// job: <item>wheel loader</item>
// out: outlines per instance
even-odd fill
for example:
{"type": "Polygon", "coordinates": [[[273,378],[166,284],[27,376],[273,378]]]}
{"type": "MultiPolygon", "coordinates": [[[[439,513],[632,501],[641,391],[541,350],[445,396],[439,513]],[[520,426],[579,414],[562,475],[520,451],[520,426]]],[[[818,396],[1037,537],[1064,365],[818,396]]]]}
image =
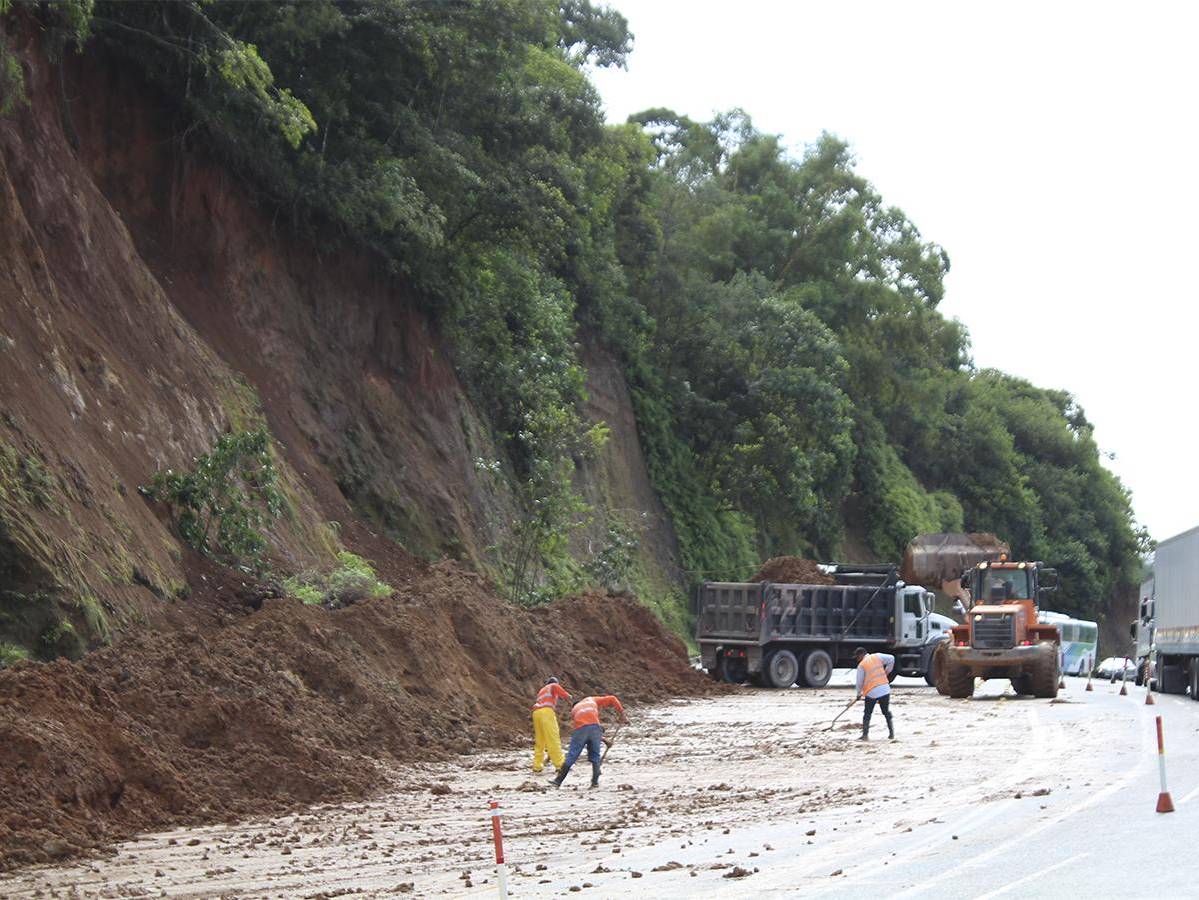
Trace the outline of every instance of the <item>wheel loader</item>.
{"type": "Polygon", "coordinates": [[[1016,693],[1048,698],[1056,697],[1060,678],[1060,630],[1054,625],[1038,623],[1038,601],[1042,595],[1056,589],[1056,572],[1039,562],[1009,561],[1010,548],[991,534],[935,534],[918,536],[907,548],[901,577],[927,585],[939,584],[944,592],[956,598],[955,609],[964,621],[952,628],[950,638],[939,645],[932,658],[933,681],[941,694],[964,699],[973,695],[975,678],[1009,678],[1016,693]]]}

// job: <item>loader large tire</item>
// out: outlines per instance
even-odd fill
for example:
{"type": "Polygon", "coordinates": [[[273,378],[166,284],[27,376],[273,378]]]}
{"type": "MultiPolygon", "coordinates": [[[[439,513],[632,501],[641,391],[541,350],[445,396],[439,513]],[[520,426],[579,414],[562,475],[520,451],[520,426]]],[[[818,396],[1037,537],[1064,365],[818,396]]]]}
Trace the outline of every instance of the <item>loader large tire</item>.
{"type": "Polygon", "coordinates": [[[941,695],[948,695],[948,686],[944,676],[945,660],[948,652],[946,643],[943,643],[934,650],[930,663],[929,670],[932,674],[930,682],[941,695]]]}
{"type": "Polygon", "coordinates": [[[963,699],[972,697],[974,689],[974,676],[968,667],[955,660],[947,651],[942,661],[941,672],[941,679],[938,685],[938,691],[953,698],[963,699]]]}
{"type": "Polygon", "coordinates": [[[1060,671],[1057,664],[1056,653],[1052,655],[1045,653],[1044,658],[1037,663],[1027,677],[1033,696],[1039,698],[1057,698],[1060,680],[1060,671]]]}

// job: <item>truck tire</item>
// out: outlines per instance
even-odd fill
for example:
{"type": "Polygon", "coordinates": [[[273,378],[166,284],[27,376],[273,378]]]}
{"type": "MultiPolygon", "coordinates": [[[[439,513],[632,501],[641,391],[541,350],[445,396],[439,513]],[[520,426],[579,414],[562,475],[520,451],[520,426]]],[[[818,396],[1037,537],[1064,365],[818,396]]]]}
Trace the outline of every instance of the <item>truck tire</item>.
{"type": "Polygon", "coordinates": [[[813,688],[822,688],[827,685],[831,677],[833,666],[832,658],[825,650],[815,649],[804,654],[801,665],[801,675],[803,683],[813,688]]]}
{"type": "Polygon", "coordinates": [[[1190,690],[1192,700],[1199,700],[1199,659],[1192,659],[1190,663],[1190,690]]]}
{"type": "Polygon", "coordinates": [[[782,689],[791,687],[796,681],[800,671],[799,662],[796,656],[791,650],[781,649],[770,654],[764,667],[768,684],[775,688],[782,689]]]}
{"type": "Polygon", "coordinates": [[[747,670],[744,658],[736,657],[726,657],[722,656],[718,663],[719,670],[721,679],[726,683],[733,684],[743,684],[747,679],[747,670]]]}
{"type": "Polygon", "coordinates": [[[1159,665],[1158,682],[1158,688],[1161,693],[1172,694],[1184,694],[1186,689],[1186,675],[1182,666],[1177,664],[1159,665]]]}
{"type": "Polygon", "coordinates": [[[1037,663],[1027,677],[1029,686],[1033,697],[1051,699],[1057,697],[1060,672],[1055,658],[1048,655],[1037,663]]]}

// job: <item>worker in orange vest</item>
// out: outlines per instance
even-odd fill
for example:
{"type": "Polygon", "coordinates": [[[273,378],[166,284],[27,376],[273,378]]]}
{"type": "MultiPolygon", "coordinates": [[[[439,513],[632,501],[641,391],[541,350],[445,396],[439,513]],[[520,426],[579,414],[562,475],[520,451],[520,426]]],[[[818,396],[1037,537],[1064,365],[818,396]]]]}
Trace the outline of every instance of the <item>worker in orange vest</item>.
{"type": "Polygon", "coordinates": [[[869,654],[865,649],[858,647],[854,653],[857,663],[856,678],[857,698],[864,698],[865,703],[862,733],[859,740],[868,741],[869,728],[874,706],[878,705],[886,720],[890,739],[894,741],[895,737],[892,715],[889,708],[890,692],[889,675],[894,668],[895,660],[894,656],[882,653],[869,654]]]}
{"type": "Polygon", "coordinates": [[[555,769],[561,768],[564,762],[564,755],[561,747],[556,709],[558,699],[569,700],[571,695],[562,688],[557,678],[551,675],[538,693],[532,709],[532,720],[535,744],[533,754],[532,767],[533,773],[541,773],[547,755],[555,769]]]}
{"type": "Polygon", "coordinates": [[[591,789],[598,787],[602,752],[603,734],[599,716],[599,708],[606,707],[614,708],[620,715],[622,721],[627,723],[628,719],[618,698],[610,695],[586,697],[572,707],[572,724],[573,728],[570,745],[564,763],[559,770],[553,784],[559,788],[585,746],[592,769],[591,789]]]}

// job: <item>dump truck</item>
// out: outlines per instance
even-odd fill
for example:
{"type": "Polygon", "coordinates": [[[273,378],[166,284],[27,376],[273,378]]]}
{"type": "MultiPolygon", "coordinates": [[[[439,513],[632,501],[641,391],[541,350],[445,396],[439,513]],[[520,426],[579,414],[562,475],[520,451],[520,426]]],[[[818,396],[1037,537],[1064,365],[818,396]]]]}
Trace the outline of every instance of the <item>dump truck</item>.
{"type": "Polygon", "coordinates": [[[853,651],[858,646],[896,656],[895,674],[923,676],[929,655],[925,652],[934,595],[921,586],[907,584],[900,579],[896,565],[828,567],[835,584],[809,584],[706,582],[698,588],[696,636],[703,665],[714,679],[780,688],[793,686],[825,687],[834,668],[854,667],[853,651]]]}
{"type": "Polygon", "coordinates": [[[939,693],[964,699],[973,695],[975,678],[1009,678],[1016,693],[1055,698],[1060,680],[1060,632],[1056,626],[1038,622],[1038,605],[1042,595],[1056,589],[1056,572],[1040,562],[1008,561],[1009,547],[990,534],[934,534],[918,536],[909,546],[904,558],[903,575],[937,585],[956,599],[955,609],[964,619],[952,628],[950,639],[939,644],[932,657],[932,675],[939,693]]]}
{"type": "Polygon", "coordinates": [[[1159,543],[1155,551],[1152,582],[1148,596],[1142,600],[1142,616],[1139,623],[1152,642],[1149,660],[1155,688],[1162,693],[1185,694],[1189,686],[1192,699],[1199,699],[1199,528],[1195,528],[1159,543]]]}

